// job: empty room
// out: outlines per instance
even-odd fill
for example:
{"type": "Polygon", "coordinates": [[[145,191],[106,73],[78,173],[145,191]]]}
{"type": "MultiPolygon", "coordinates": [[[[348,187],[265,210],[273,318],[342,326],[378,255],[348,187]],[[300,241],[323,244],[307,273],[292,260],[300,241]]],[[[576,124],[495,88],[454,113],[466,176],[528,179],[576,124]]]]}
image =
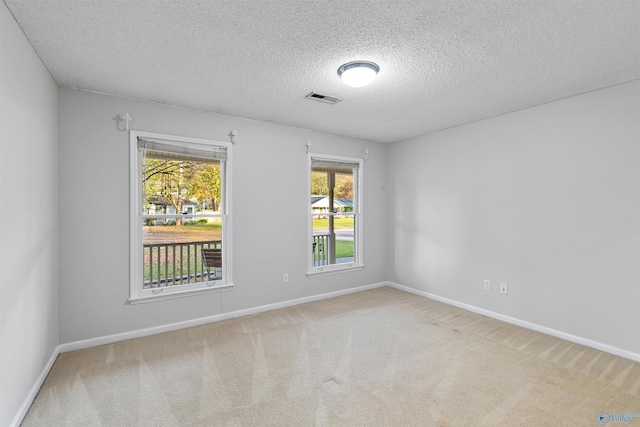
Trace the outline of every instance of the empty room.
{"type": "Polygon", "coordinates": [[[344,1],[2,0],[0,14],[0,426],[347,426],[640,425],[640,0],[344,1]]]}

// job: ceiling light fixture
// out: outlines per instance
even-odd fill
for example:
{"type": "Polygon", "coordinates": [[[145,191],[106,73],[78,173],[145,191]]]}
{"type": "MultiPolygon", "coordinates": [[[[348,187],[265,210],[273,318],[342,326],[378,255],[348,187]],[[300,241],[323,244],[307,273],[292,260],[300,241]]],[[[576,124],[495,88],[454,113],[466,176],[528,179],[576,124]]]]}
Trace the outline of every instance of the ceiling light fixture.
{"type": "Polygon", "coordinates": [[[345,84],[354,87],[362,87],[371,83],[375,78],[380,69],[378,65],[372,62],[366,61],[351,61],[339,67],[337,72],[345,84]]]}

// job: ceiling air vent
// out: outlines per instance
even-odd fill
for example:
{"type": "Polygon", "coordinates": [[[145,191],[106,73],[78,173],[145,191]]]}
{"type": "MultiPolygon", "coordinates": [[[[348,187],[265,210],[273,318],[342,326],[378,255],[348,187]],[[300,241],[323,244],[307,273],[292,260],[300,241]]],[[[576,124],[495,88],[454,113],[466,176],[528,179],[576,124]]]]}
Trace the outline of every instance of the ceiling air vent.
{"type": "Polygon", "coordinates": [[[323,102],[331,104],[334,104],[339,102],[343,99],[340,98],[322,94],[314,92],[312,92],[307,95],[306,94],[306,98],[323,102]]]}

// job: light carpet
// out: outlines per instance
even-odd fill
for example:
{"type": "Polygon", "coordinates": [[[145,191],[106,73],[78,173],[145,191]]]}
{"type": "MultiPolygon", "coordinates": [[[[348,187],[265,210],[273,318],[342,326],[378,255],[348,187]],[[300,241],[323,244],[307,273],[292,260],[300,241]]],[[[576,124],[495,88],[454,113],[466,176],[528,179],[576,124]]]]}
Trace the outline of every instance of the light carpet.
{"type": "MultiPolygon", "coordinates": [[[[640,414],[640,364],[629,360],[509,324],[428,299],[386,287],[250,316],[63,354],[59,356],[23,422],[22,426],[466,426],[601,425],[600,415],[640,414]]],[[[640,425],[640,417],[632,417],[627,424],[610,420],[610,425],[640,425]]]]}

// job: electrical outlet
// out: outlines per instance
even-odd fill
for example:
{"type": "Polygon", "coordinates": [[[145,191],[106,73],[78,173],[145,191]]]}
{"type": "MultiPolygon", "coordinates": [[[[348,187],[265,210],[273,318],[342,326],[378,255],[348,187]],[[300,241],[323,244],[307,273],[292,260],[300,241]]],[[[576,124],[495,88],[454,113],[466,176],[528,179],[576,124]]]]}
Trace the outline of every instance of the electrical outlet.
{"type": "Polygon", "coordinates": [[[484,289],[487,290],[491,290],[491,284],[490,280],[484,280],[484,289]]]}
{"type": "Polygon", "coordinates": [[[288,283],[289,281],[289,276],[286,272],[284,275],[283,273],[283,283],[288,283]]]}
{"type": "Polygon", "coordinates": [[[500,293],[503,294],[507,295],[508,293],[508,285],[504,283],[501,283],[500,286],[500,293]]]}

